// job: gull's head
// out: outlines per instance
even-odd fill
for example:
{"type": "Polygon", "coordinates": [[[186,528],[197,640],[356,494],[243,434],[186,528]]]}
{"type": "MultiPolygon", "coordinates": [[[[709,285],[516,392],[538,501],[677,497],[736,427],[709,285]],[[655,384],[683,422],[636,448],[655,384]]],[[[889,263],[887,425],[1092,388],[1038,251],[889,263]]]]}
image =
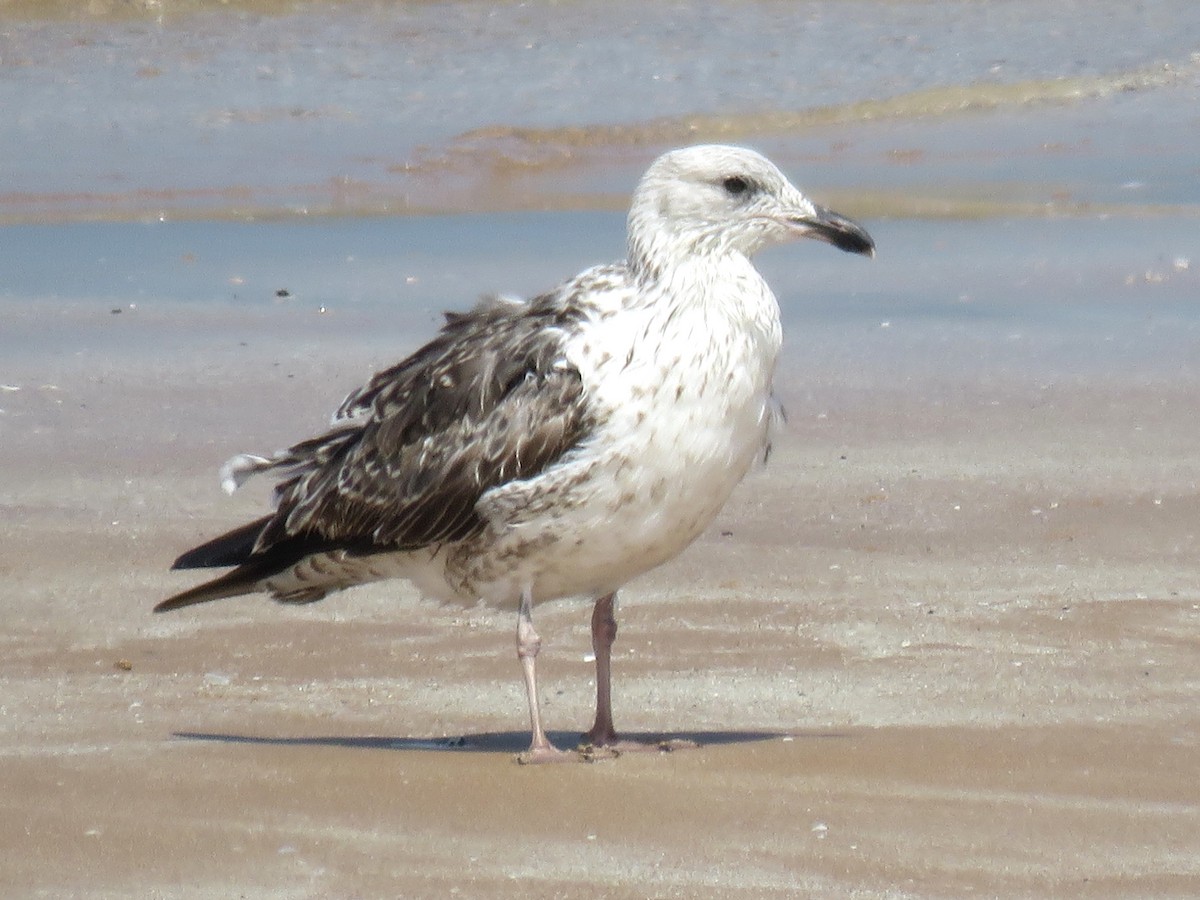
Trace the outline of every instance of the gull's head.
{"type": "Polygon", "coordinates": [[[738,253],[748,257],[769,245],[803,237],[817,238],[847,252],[874,255],[874,241],[860,225],[809,200],[764,156],[746,148],[717,145],[701,145],[671,151],[659,157],[646,172],[633,195],[629,216],[629,238],[631,263],[656,269],[670,256],[738,253]]]}

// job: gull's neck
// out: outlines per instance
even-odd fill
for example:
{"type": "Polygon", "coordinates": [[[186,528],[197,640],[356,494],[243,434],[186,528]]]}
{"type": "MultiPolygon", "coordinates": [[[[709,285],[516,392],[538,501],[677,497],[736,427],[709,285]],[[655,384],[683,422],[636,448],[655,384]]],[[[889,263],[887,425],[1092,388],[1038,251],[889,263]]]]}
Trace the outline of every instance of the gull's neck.
{"type": "Polygon", "coordinates": [[[700,230],[682,232],[665,228],[656,222],[638,221],[631,216],[627,253],[627,264],[635,279],[643,285],[672,282],[685,271],[720,270],[721,266],[731,263],[739,270],[750,261],[744,255],[711,236],[700,230]]]}

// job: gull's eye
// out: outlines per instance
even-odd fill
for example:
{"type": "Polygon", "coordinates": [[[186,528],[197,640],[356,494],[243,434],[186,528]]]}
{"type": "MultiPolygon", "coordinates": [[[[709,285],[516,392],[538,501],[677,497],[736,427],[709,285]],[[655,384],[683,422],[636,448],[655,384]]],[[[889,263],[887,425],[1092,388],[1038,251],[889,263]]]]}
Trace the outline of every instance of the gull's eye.
{"type": "Polygon", "coordinates": [[[750,184],[745,178],[738,176],[731,176],[725,178],[722,182],[722,186],[727,193],[732,196],[741,196],[750,190],[750,184]]]}

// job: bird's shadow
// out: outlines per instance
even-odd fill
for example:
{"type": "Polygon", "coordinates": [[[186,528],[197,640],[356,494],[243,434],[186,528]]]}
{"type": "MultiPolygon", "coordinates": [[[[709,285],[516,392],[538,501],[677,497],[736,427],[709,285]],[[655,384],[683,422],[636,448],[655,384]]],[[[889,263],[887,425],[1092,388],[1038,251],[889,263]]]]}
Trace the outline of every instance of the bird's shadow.
{"type": "MultiPolygon", "coordinates": [[[[472,752],[477,753],[518,753],[528,748],[530,733],[516,731],[479,733],[458,736],[410,737],[313,735],[309,736],[278,737],[212,732],[178,731],[171,734],[175,740],[251,745],[293,747],[336,747],[364,750],[472,752]]],[[[732,731],[644,732],[622,732],[622,738],[651,745],[660,745],[665,749],[681,746],[719,746],[754,743],[788,738],[825,739],[844,737],[837,733],[803,733],[769,730],[740,730],[732,731]]],[[[550,740],[561,748],[574,748],[580,743],[580,733],[562,731],[549,733],[550,740]]]]}

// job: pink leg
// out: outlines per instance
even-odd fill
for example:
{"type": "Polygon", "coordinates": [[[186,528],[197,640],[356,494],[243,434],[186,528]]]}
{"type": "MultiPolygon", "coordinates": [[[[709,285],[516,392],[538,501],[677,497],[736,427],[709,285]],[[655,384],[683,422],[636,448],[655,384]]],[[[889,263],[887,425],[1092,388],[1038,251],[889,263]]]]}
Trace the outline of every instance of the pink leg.
{"type": "Polygon", "coordinates": [[[596,672],[596,689],[597,697],[595,719],[592,728],[582,736],[582,744],[595,747],[609,747],[618,741],[613,723],[611,704],[611,648],[616,636],[618,628],[614,613],[615,591],[596,600],[593,611],[591,623],[596,672]]]}
{"type": "Polygon", "coordinates": [[[692,740],[680,739],[646,742],[620,738],[614,728],[611,704],[611,648],[616,638],[618,627],[614,613],[616,592],[598,598],[594,606],[591,623],[593,648],[595,657],[597,698],[595,719],[592,728],[581,737],[581,746],[587,758],[597,758],[633,751],[666,751],[696,746],[692,740]]]}
{"type": "Polygon", "coordinates": [[[519,610],[516,640],[518,658],[522,667],[528,702],[532,735],[530,749],[516,758],[522,763],[534,763],[564,761],[576,758],[573,754],[567,754],[555,747],[546,736],[541,719],[535,664],[541,641],[533,626],[532,617],[532,600],[531,591],[526,590],[522,592],[519,610]]]}

